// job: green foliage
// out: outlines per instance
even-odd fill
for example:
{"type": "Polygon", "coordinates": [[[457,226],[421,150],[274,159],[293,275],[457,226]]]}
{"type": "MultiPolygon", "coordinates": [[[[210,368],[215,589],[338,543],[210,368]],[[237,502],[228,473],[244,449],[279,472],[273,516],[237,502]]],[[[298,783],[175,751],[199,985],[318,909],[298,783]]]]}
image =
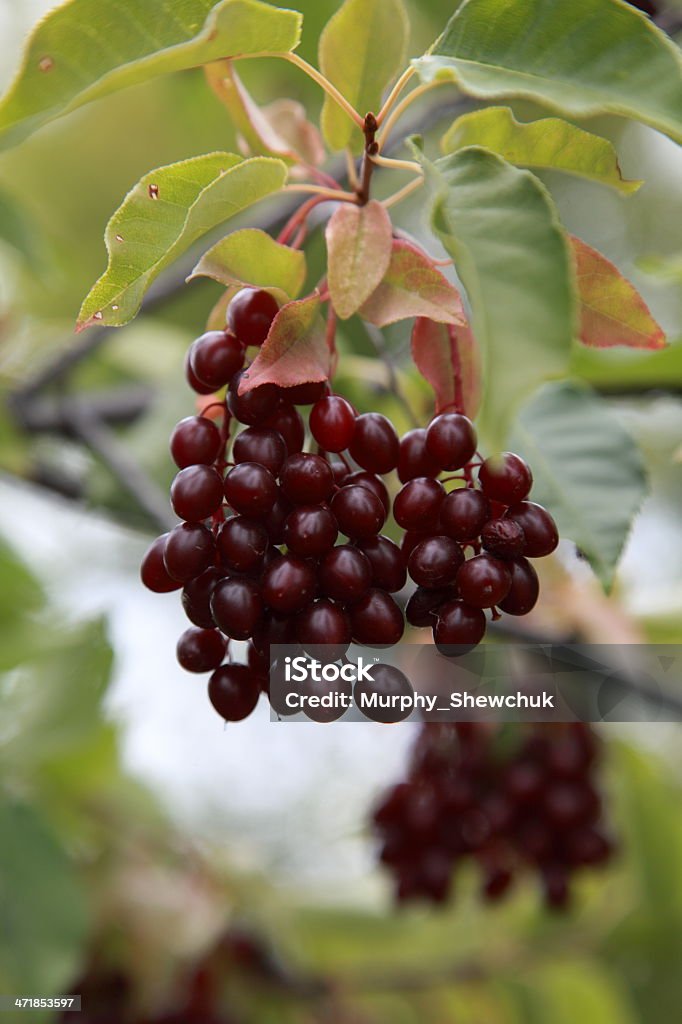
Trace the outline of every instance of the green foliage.
{"type": "Polygon", "coordinates": [[[11,144],[51,119],[119,89],[171,72],[189,68],[221,58],[267,51],[285,53],[297,48],[302,18],[297,12],[281,9],[253,0],[166,0],[152,5],[132,0],[70,0],[47,16],[36,28],[29,41],[19,73],[0,105],[0,137],[11,144]]]}
{"type": "Polygon", "coordinates": [[[325,233],[328,256],[328,286],[335,311],[341,319],[346,319],[353,315],[379,285],[388,269],[391,258],[392,226],[389,215],[383,205],[374,199],[362,207],[344,203],[334,212],[327,225],[325,233]]]}
{"type": "Polygon", "coordinates": [[[433,195],[432,226],[456,266],[472,307],[474,333],[484,353],[484,396],[480,416],[483,435],[492,451],[501,449],[518,403],[543,381],[566,372],[573,335],[574,305],[572,267],[567,242],[554,207],[542,185],[530,172],[519,170],[484,149],[468,148],[427,166],[427,175],[433,195]]]}
{"type": "Polygon", "coordinates": [[[546,385],[521,412],[512,439],[514,446],[533,466],[534,478],[533,499],[549,508],[556,519],[561,535],[574,541],[587,558],[606,590],[612,586],[616,566],[629,533],[633,517],[639,510],[646,492],[646,480],[642,460],[637,447],[603,400],[587,390],[566,383],[546,385]]]}
{"type": "Polygon", "coordinates": [[[608,185],[625,194],[636,192],[643,182],[623,179],[615,148],[609,141],[558,118],[544,118],[528,123],[518,121],[509,107],[489,107],[462,115],[456,119],[441,140],[441,150],[445,155],[470,146],[480,146],[495,152],[511,163],[527,167],[558,170],[608,185]]]}
{"type": "Polygon", "coordinates": [[[105,240],[109,257],[108,269],[93,287],[82,305],[78,319],[78,328],[82,329],[98,321],[106,325],[121,326],[133,318],[149,285],[165,267],[202,235],[246,207],[281,188],[286,178],[286,165],[278,160],[262,157],[247,159],[228,153],[213,153],[151,171],[133,188],[107,225],[105,240]]]}
{"type": "Polygon", "coordinates": [[[501,9],[499,0],[470,0],[461,6],[427,54],[414,63],[424,81],[450,76],[466,93],[486,99],[512,95],[533,100],[578,117],[609,113],[640,120],[682,142],[682,65],[678,49],[649,19],[621,0],[574,0],[569,4],[546,0],[508,0],[501,9]]]}
{"type": "Polygon", "coordinates": [[[290,298],[298,297],[306,277],[306,260],[303,252],[278,243],[262,230],[247,228],[233,232],[214,245],[199,260],[188,280],[203,276],[211,278],[227,286],[249,284],[260,287],[278,289],[290,298]]]}
{"type": "MultiPolygon", "coordinates": [[[[402,0],[346,0],[328,23],[320,37],[319,64],[321,70],[363,117],[369,111],[378,113],[383,91],[390,81],[402,68],[405,56],[409,26],[402,0]]],[[[338,150],[350,145],[354,152],[360,152],[362,144],[362,134],[345,113],[327,96],[322,113],[322,129],[324,137],[331,150],[338,150]]]]}

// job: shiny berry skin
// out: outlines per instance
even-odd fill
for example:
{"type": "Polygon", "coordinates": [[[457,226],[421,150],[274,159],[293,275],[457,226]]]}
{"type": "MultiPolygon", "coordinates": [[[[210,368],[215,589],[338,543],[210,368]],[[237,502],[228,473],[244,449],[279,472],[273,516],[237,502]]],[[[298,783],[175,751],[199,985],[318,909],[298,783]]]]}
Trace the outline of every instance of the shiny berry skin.
{"type": "Polygon", "coordinates": [[[343,486],[333,497],[331,503],[331,510],[335,517],[341,532],[351,539],[363,539],[378,535],[385,521],[385,511],[379,498],[365,486],[343,486]]]}
{"type": "Polygon", "coordinates": [[[235,336],[226,331],[208,331],[195,341],[190,348],[189,363],[195,377],[203,384],[215,391],[228,384],[235,373],[241,369],[244,358],[244,348],[235,336]]]}
{"type": "Polygon", "coordinates": [[[426,428],[415,428],[404,435],[400,442],[400,452],[397,470],[400,481],[405,483],[418,477],[437,477],[441,471],[440,467],[430,455],[426,447],[426,428]]]}
{"type": "Polygon", "coordinates": [[[207,519],[221,507],[223,496],[223,483],[220,475],[215,468],[202,465],[195,465],[183,469],[177,474],[171,486],[171,503],[178,517],[189,522],[197,522],[207,519]]]}
{"type": "Polygon", "coordinates": [[[212,566],[199,576],[185,584],[182,595],[182,603],[185,613],[190,621],[195,625],[205,629],[215,628],[215,624],[210,607],[210,600],[216,586],[225,576],[224,572],[212,566]]]}
{"type": "Polygon", "coordinates": [[[335,395],[330,395],[319,399],[310,411],[309,424],[311,432],[315,440],[326,452],[340,452],[347,449],[352,440],[354,434],[356,414],[351,404],[341,396],[335,395]]]}
{"type": "Polygon", "coordinates": [[[284,526],[287,518],[293,509],[292,504],[279,493],[274,504],[269,512],[262,520],[270,538],[271,544],[276,545],[282,544],[284,540],[284,526]]]}
{"type": "Polygon", "coordinates": [[[280,386],[281,395],[287,401],[293,404],[302,406],[313,405],[325,395],[328,385],[326,380],[323,381],[308,382],[286,387],[280,386]]]}
{"type": "Polygon", "coordinates": [[[437,523],[441,506],[445,498],[445,490],[440,482],[428,477],[418,477],[406,483],[395,497],[393,509],[394,518],[398,524],[408,530],[414,530],[418,531],[427,529],[429,525],[437,523]]]}
{"type": "Polygon", "coordinates": [[[445,648],[444,653],[450,653],[447,648],[452,647],[463,648],[455,653],[461,654],[475,647],[483,638],[486,628],[486,619],[482,610],[471,606],[460,600],[451,600],[440,607],[437,620],[433,629],[434,641],[439,648],[445,648]]]}
{"type": "Polygon", "coordinates": [[[512,615],[524,615],[531,611],[537,601],[539,594],[539,583],[537,575],[532,565],[524,558],[517,558],[506,563],[507,568],[511,575],[511,586],[506,597],[498,603],[500,610],[512,615]]]}
{"type": "Polygon", "coordinates": [[[335,485],[339,487],[343,485],[350,474],[349,468],[342,462],[338,460],[335,460],[330,463],[333,475],[335,485]]]}
{"type": "Polygon", "coordinates": [[[235,577],[219,582],[213,592],[211,599],[211,609],[215,623],[226,636],[236,640],[244,640],[250,638],[261,617],[263,610],[263,604],[258,586],[251,580],[235,577]]]}
{"type": "Polygon", "coordinates": [[[353,637],[356,642],[370,646],[392,646],[400,640],[404,631],[404,621],[402,611],[390,595],[381,590],[372,588],[358,601],[349,607],[348,612],[351,622],[353,637]]]}
{"type": "Polygon", "coordinates": [[[401,541],[401,550],[406,561],[414,547],[424,539],[425,534],[420,531],[406,531],[401,541]]]}
{"type": "Polygon", "coordinates": [[[277,484],[273,475],[264,467],[255,463],[244,462],[237,465],[229,471],[225,478],[224,485],[225,498],[232,509],[241,514],[258,519],[265,518],[272,509],[278,494],[277,484]]]}
{"type": "Polygon", "coordinates": [[[463,552],[457,543],[449,537],[443,536],[427,537],[414,547],[408,559],[408,570],[411,577],[419,586],[430,588],[439,588],[448,586],[454,583],[458,571],[464,560],[463,552]]]}
{"type": "Polygon", "coordinates": [[[212,705],[219,715],[227,721],[241,721],[250,715],[256,706],[261,692],[257,675],[244,665],[236,664],[228,664],[220,667],[212,674],[208,686],[208,695],[212,705]]]}
{"type": "Polygon", "coordinates": [[[358,541],[357,546],[368,558],[372,567],[372,586],[392,593],[400,591],[406,583],[407,573],[404,555],[399,547],[387,537],[380,535],[367,539],[358,541]]]}
{"type": "Polygon", "coordinates": [[[191,345],[186,354],[184,364],[184,371],[187,382],[191,389],[196,393],[202,395],[209,395],[214,393],[214,389],[202,383],[196,376],[191,366],[191,345]]]}
{"type": "Polygon", "coordinates": [[[167,537],[164,552],[164,563],[169,574],[173,579],[185,583],[199,576],[215,562],[215,544],[212,532],[202,524],[185,522],[175,527],[167,537]]]}
{"type": "Polygon", "coordinates": [[[216,537],[216,546],[222,564],[230,571],[247,574],[257,572],[261,569],[264,556],[269,544],[269,536],[263,524],[242,516],[235,516],[222,523],[216,537]]]}
{"type": "Polygon", "coordinates": [[[305,426],[302,418],[294,406],[287,403],[283,403],[264,421],[263,425],[278,432],[283,437],[288,455],[292,455],[302,450],[305,439],[305,426]]]}
{"type": "Polygon", "coordinates": [[[318,455],[306,453],[298,453],[291,456],[285,461],[280,474],[280,482],[282,492],[286,498],[296,504],[314,505],[319,504],[327,500],[333,489],[334,483],[332,471],[326,460],[318,455]]]}
{"type": "Polygon", "coordinates": [[[342,608],[326,598],[321,598],[310,604],[296,616],[296,639],[305,648],[312,646],[331,645],[331,650],[319,653],[325,660],[334,661],[344,655],[351,640],[351,627],[349,618],[342,608]]]}
{"type": "Polygon", "coordinates": [[[183,585],[169,575],[164,562],[164,552],[167,539],[170,534],[166,533],[154,540],[145,554],[141,566],[140,574],[142,582],[146,588],[156,593],[168,593],[179,589],[183,585]]]}
{"type": "Polygon", "coordinates": [[[461,541],[471,540],[478,537],[491,515],[490,503],[481,492],[472,488],[461,488],[449,493],[444,500],[440,512],[440,527],[441,531],[456,540],[461,541]]]}
{"type": "Polygon", "coordinates": [[[264,466],[276,477],[287,455],[287,449],[283,438],[277,431],[267,428],[248,427],[237,435],[233,444],[233,459],[235,463],[251,462],[264,466]]]}
{"type": "Polygon", "coordinates": [[[177,643],[176,654],[179,664],[187,671],[198,673],[213,671],[222,663],[227,649],[227,643],[224,637],[214,629],[202,629],[194,627],[188,629],[182,634],[177,643]]]}
{"type": "Polygon", "coordinates": [[[383,506],[387,518],[391,510],[391,503],[387,488],[382,479],[377,475],[364,470],[360,470],[348,474],[344,481],[343,486],[357,485],[366,487],[374,493],[380,500],[383,506]]]}
{"type": "Polygon", "coordinates": [[[287,645],[295,643],[295,619],[290,616],[276,613],[267,608],[253,632],[253,644],[260,655],[270,661],[270,645],[287,645]]]}
{"type": "Polygon", "coordinates": [[[490,608],[501,603],[510,591],[512,580],[507,564],[487,554],[475,555],[464,563],[458,571],[456,581],[460,596],[465,603],[478,608],[490,608]]]}
{"type": "Polygon", "coordinates": [[[522,458],[512,453],[507,452],[488,459],[480,466],[478,478],[479,485],[487,497],[507,505],[515,504],[523,500],[528,494],[532,486],[533,478],[530,468],[522,458]]]}
{"type": "Polygon", "coordinates": [[[496,518],[488,521],[481,532],[481,539],[482,545],[490,554],[503,559],[518,557],[524,553],[525,536],[521,526],[509,518],[496,518]]]}
{"type": "Polygon", "coordinates": [[[549,512],[541,505],[526,500],[510,506],[504,517],[514,522],[523,530],[524,541],[523,550],[518,553],[528,557],[544,557],[555,550],[559,541],[559,536],[555,521],[549,512]]]}
{"type": "Polygon", "coordinates": [[[229,328],[239,339],[244,346],[260,346],[265,341],[273,321],[279,310],[279,305],[273,296],[263,289],[243,288],[230,301],[227,311],[227,324],[229,328]]]}
{"type": "Polygon", "coordinates": [[[211,465],[218,457],[221,447],[221,437],[220,432],[213,421],[204,416],[193,416],[181,420],[174,429],[170,441],[170,448],[171,454],[177,466],[182,469],[195,464],[211,465]]]}
{"type": "Polygon", "coordinates": [[[287,614],[299,611],[307,605],[315,595],[316,585],[316,576],[313,568],[309,563],[294,555],[288,554],[275,559],[262,574],[262,594],[264,602],[274,611],[287,614]]]}
{"type": "Polygon", "coordinates": [[[438,611],[442,605],[456,598],[456,592],[453,587],[433,588],[424,588],[418,586],[411,596],[406,606],[405,615],[409,624],[419,628],[435,626],[438,611]]]}
{"type": "Polygon", "coordinates": [[[317,506],[299,506],[290,513],[284,525],[283,539],[288,549],[299,556],[307,558],[319,558],[332,548],[338,535],[338,528],[335,518],[328,509],[317,506]]]}
{"type": "Polygon", "coordinates": [[[227,394],[227,403],[230,413],[240,422],[252,426],[259,425],[266,425],[264,421],[272,417],[280,398],[278,389],[275,384],[266,383],[239,395],[239,387],[243,377],[248,372],[248,368],[237,373],[231,378],[227,394]]]}
{"type": "Polygon", "coordinates": [[[476,453],[477,437],[473,424],[464,414],[450,412],[441,414],[434,419],[426,430],[426,450],[435,463],[444,470],[456,470],[465,466],[476,453]]]}
{"type": "Polygon", "coordinates": [[[375,662],[368,670],[371,680],[359,679],[353,687],[354,698],[357,705],[363,708],[364,715],[371,720],[387,724],[401,721],[409,717],[412,710],[410,706],[402,706],[397,701],[395,707],[373,707],[364,703],[375,694],[382,698],[412,698],[414,691],[408,679],[401,670],[394,666],[375,662]]]}
{"type": "Polygon", "coordinates": [[[352,441],[349,446],[349,454],[362,468],[372,473],[385,474],[397,467],[400,451],[400,443],[395,429],[386,417],[378,413],[367,413],[357,417],[352,441]]]}
{"type": "Polygon", "coordinates": [[[339,545],[331,549],[321,561],[318,570],[319,585],[323,594],[337,601],[350,604],[365,595],[371,586],[373,572],[371,563],[364,553],[351,545],[339,545]]]}

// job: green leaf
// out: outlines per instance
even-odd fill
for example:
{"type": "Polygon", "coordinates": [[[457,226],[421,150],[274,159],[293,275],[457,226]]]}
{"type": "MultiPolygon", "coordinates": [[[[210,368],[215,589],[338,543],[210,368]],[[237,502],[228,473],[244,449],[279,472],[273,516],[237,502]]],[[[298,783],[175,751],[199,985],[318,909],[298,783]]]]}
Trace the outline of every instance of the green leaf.
{"type": "Polygon", "coordinates": [[[411,339],[411,349],[414,362],[421,374],[432,386],[436,395],[435,414],[445,411],[460,411],[473,419],[478,411],[481,393],[480,354],[472,331],[468,323],[462,325],[441,324],[427,318],[418,317],[415,321],[411,339]]]}
{"type": "MultiPolygon", "coordinates": [[[[319,65],[322,72],[355,108],[362,117],[369,111],[377,113],[381,103],[382,93],[391,80],[402,68],[405,59],[409,24],[402,0],[346,0],[326,26],[320,38],[319,51],[319,65]]],[[[321,124],[324,138],[331,150],[338,150],[350,145],[356,153],[362,149],[362,133],[348,116],[328,95],[322,109],[321,124]]]]}
{"type": "Polygon", "coordinates": [[[566,372],[570,356],[575,311],[572,263],[568,243],[552,201],[538,179],[528,171],[516,169],[496,155],[471,147],[426,166],[428,180],[436,195],[431,223],[453,261],[467,293],[472,308],[474,333],[483,350],[485,391],[480,416],[481,428],[493,452],[501,448],[517,405],[542,382],[566,372]]]}
{"type": "Polygon", "coordinates": [[[380,328],[401,320],[416,317],[427,317],[437,322],[464,325],[466,321],[459,292],[434,265],[424,252],[405,240],[394,239],[389,267],[380,284],[360,308],[362,318],[380,328]]]}
{"type": "Polygon", "coordinates": [[[378,286],[388,269],[391,258],[392,230],[391,220],[384,206],[375,199],[363,206],[345,203],[339,206],[328,222],[325,234],[328,253],[328,284],[334,310],[342,320],[353,315],[378,286]]]}
{"type": "Polygon", "coordinates": [[[6,993],[55,995],[64,990],[79,967],[87,936],[88,916],[83,889],[79,885],[75,871],[47,822],[30,806],[0,799],[0,903],[2,923],[0,930],[0,989],[6,993]]]}
{"type": "Polygon", "coordinates": [[[72,0],[56,9],[37,25],[28,42],[20,70],[0,104],[0,136],[5,135],[5,144],[18,141],[42,124],[102,96],[168,72],[186,69],[228,56],[254,54],[262,51],[285,53],[294,50],[299,43],[302,15],[252,0],[163,0],[151,4],[134,0],[72,0]]]}
{"type": "Polygon", "coordinates": [[[552,962],[536,968],[524,977],[513,979],[512,992],[519,985],[524,997],[522,1003],[524,1010],[523,1020],[529,1022],[550,1022],[554,1024],[573,1024],[578,1020],[583,1024],[637,1024],[640,1019],[630,999],[626,986],[616,973],[611,974],[599,964],[587,959],[566,956],[560,961],[552,962]]]}
{"type": "Polygon", "coordinates": [[[243,375],[240,385],[240,393],[247,392],[265,383],[275,383],[282,387],[328,380],[331,364],[331,353],[327,343],[325,325],[320,313],[320,302],[318,294],[291,302],[282,307],[274,320],[267,338],[250,367],[243,375]]]}
{"type": "Polygon", "coordinates": [[[227,286],[247,284],[263,288],[280,289],[288,298],[295,298],[300,292],[306,276],[306,260],[303,252],[278,243],[262,230],[248,228],[233,232],[217,243],[202,256],[189,277],[188,281],[198,277],[209,277],[227,286]]]}
{"type": "Polygon", "coordinates": [[[664,331],[654,319],[642,297],[633,286],[606,257],[574,236],[571,240],[576,266],[576,278],[581,305],[580,339],[583,343],[592,347],[602,348],[616,346],[655,350],[665,347],[666,341],[664,331]]]}
{"type": "Polygon", "coordinates": [[[619,165],[616,151],[611,142],[559,118],[545,118],[528,123],[518,122],[509,107],[490,107],[465,114],[456,119],[441,140],[441,151],[447,154],[469,146],[480,146],[495,152],[511,163],[522,166],[563,171],[611,186],[625,194],[629,194],[641,187],[642,181],[623,179],[619,165]]]}
{"type": "Polygon", "coordinates": [[[571,539],[586,556],[605,589],[609,590],[634,518],[646,494],[647,484],[642,458],[630,435],[625,431],[604,400],[589,391],[568,383],[546,385],[521,412],[513,436],[514,449],[528,459],[534,474],[533,500],[548,507],[557,521],[561,536],[571,539]]]}
{"type": "Polygon", "coordinates": [[[676,47],[649,19],[621,0],[574,0],[570,3],[559,3],[554,0],[506,0],[502,8],[498,0],[468,0],[459,9],[428,53],[414,63],[425,82],[441,77],[453,78],[465,92],[483,98],[514,96],[528,98],[580,118],[607,112],[639,120],[682,142],[682,80],[680,55],[676,47]]]}
{"type": "Polygon", "coordinates": [[[98,322],[111,326],[120,326],[130,321],[137,313],[146,290],[159,273],[204,233],[265,196],[279,190],[286,180],[286,166],[282,161],[261,157],[245,159],[233,154],[219,152],[194,158],[151,171],[133,188],[107,225],[105,239],[109,260],[107,269],[88,294],[78,316],[77,331],[98,322]]]}

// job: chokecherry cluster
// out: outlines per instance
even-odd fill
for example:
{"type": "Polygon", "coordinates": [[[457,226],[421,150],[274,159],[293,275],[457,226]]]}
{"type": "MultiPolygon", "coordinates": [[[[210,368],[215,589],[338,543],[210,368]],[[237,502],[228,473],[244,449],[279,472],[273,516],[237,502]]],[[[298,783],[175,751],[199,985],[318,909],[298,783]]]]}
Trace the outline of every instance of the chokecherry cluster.
{"type": "Polygon", "coordinates": [[[396,900],[400,903],[418,900],[441,903],[448,901],[456,866],[472,860],[480,869],[482,897],[494,903],[507,894],[517,876],[528,871],[538,874],[547,907],[561,910],[569,904],[571,876],[580,869],[605,864],[612,856],[613,846],[602,825],[602,802],[594,780],[600,745],[591,727],[582,723],[558,723],[524,726],[516,734],[517,744],[511,753],[499,728],[485,723],[423,724],[412,751],[407,779],[389,790],[374,811],[373,825],[380,842],[379,859],[393,876],[396,900]]]}
{"type": "Polygon", "coordinates": [[[187,382],[202,395],[227,387],[226,396],[204,410],[215,414],[185,418],[174,429],[169,447],[179,470],[171,486],[171,503],[182,523],[154,542],[144,558],[141,575],[146,586],[157,593],[182,589],[183,608],[193,625],[180,638],[176,653],[181,666],[192,672],[211,672],[208,697],[225,720],[238,721],[249,714],[268,685],[269,644],[277,643],[349,645],[351,641],[378,646],[395,644],[403,634],[405,617],[392,595],[406,583],[405,559],[399,547],[380,533],[390,511],[390,499],[381,475],[396,468],[400,452],[399,438],[387,418],[375,413],[359,415],[343,397],[331,394],[325,382],[285,388],[267,383],[240,395],[247,349],[263,343],[279,308],[269,292],[245,288],[232,299],[227,312],[227,330],[207,332],[190,346],[186,364],[187,382]],[[308,423],[319,452],[304,452],[305,426],[297,406],[312,406],[308,423]],[[248,640],[246,665],[227,660],[231,640],[248,640]],[[347,451],[359,469],[352,468],[347,458],[332,460],[329,454],[347,451]],[[232,421],[243,426],[231,439],[232,421]]]}
{"type": "Polygon", "coordinates": [[[515,616],[525,615],[534,607],[539,593],[538,577],[529,559],[548,555],[557,547],[559,536],[553,519],[544,507],[527,500],[533,480],[528,464],[512,452],[478,463],[477,481],[473,473],[477,439],[472,422],[463,414],[447,411],[434,418],[427,429],[415,429],[402,438],[398,469],[403,486],[395,498],[393,511],[396,522],[406,530],[402,545],[410,577],[417,586],[406,607],[406,620],[415,627],[432,626],[434,640],[443,653],[462,654],[476,646],[484,636],[487,623],[484,609],[490,609],[494,619],[503,611],[515,616]],[[443,484],[455,481],[460,485],[448,491],[443,484]],[[462,471],[441,481],[438,475],[462,471]]]}

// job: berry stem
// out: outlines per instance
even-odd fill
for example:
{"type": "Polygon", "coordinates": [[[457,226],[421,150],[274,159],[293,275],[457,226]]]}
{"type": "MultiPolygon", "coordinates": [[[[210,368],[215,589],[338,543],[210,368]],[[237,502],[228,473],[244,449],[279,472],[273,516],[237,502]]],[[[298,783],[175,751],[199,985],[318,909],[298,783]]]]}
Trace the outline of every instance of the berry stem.
{"type": "Polygon", "coordinates": [[[320,196],[326,200],[338,202],[347,202],[358,203],[358,196],[354,193],[311,184],[287,184],[280,190],[285,193],[306,193],[320,196]]]}
{"type": "Polygon", "coordinates": [[[395,104],[399,96],[410,80],[416,72],[414,67],[411,64],[400,76],[391,90],[380,110],[377,116],[377,123],[380,127],[384,120],[395,104]]]}
{"type": "Polygon", "coordinates": [[[414,171],[419,174],[423,173],[418,162],[384,157],[374,153],[371,157],[372,162],[378,166],[390,169],[414,171]]]}
{"type": "Polygon", "coordinates": [[[326,197],[314,195],[302,204],[287,221],[277,237],[277,241],[281,244],[288,244],[291,237],[301,225],[303,225],[311,211],[318,205],[327,201],[326,197]]]}
{"type": "Polygon", "coordinates": [[[387,104],[385,104],[377,120],[382,129],[378,140],[380,151],[384,145],[392,129],[403,114],[411,105],[415,101],[435,88],[445,83],[441,80],[437,80],[432,82],[423,84],[416,87],[395,106],[391,111],[388,117],[384,120],[383,114],[387,112],[387,104]]]}
{"type": "Polygon", "coordinates": [[[397,204],[406,198],[419,188],[423,186],[425,179],[423,174],[404,186],[386,199],[382,201],[383,206],[387,209],[397,204]]]}

